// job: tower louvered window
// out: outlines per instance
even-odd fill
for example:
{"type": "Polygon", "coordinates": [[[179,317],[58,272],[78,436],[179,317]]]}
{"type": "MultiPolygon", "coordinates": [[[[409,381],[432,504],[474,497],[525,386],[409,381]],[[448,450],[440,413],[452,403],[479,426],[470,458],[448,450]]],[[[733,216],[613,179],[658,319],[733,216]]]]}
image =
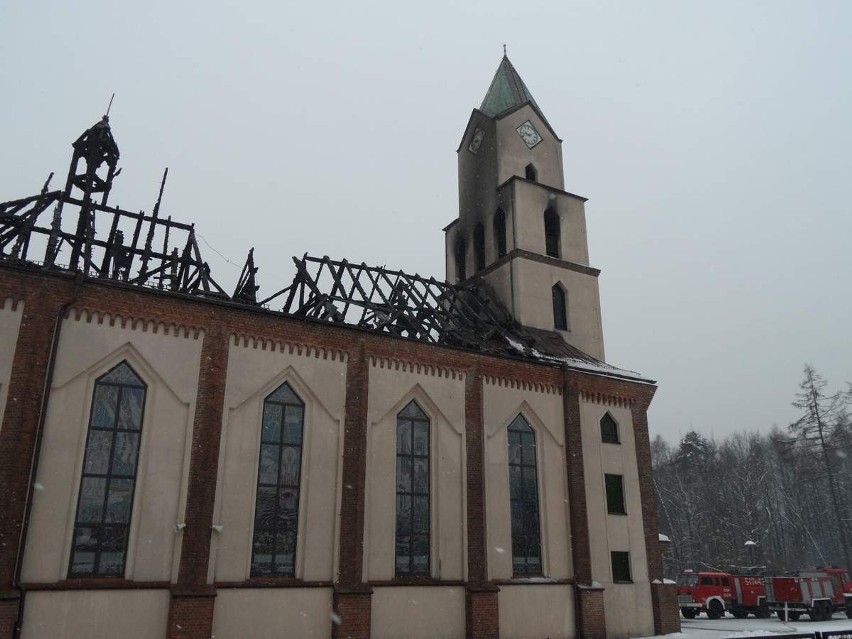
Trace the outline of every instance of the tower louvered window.
{"type": "Polygon", "coordinates": [[[474,249],[476,266],[476,270],[479,271],[485,268],[486,261],[485,250],[485,236],[483,224],[477,224],[474,231],[474,249]]]}
{"type": "Polygon", "coordinates": [[[506,213],[501,209],[497,209],[493,220],[495,242],[498,258],[503,257],[507,254],[506,227],[506,213]]]}
{"type": "Polygon", "coordinates": [[[297,541],[304,419],[304,404],[289,385],[284,383],[265,399],[264,403],[253,540],[251,576],[294,576],[297,541]]]}
{"type": "Polygon", "coordinates": [[[131,514],[135,489],[143,415],[146,395],[146,385],[126,362],[122,362],[96,381],[93,396],[73,538],[69,577],[122,577],[125,571],[131,514]]]}
{"type": "Polygon", "coordinates": [[[547,209],[544,214],[545,243],[546,255],[551,257],[560,258],[560,237],[561,233],[559,215],[552,209],[547,209]]]}

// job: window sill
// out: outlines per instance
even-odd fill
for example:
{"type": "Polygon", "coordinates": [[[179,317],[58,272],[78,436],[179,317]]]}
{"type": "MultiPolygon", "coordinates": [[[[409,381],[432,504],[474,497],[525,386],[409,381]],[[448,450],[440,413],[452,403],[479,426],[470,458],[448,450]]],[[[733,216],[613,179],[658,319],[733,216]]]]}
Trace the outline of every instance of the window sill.
{"type": "Polygon", "coordinates": [[[444,580],[423,575],[421,576],[398,576],[390,580],[382,580],[370,581],[369,585],[375,587],[400,586],[462,586],[466,583],[462,580],[444,580]]]}
{"type": "Polygon", "coordinates": [[[523,577],[519,576],[510,579],[494,580],[494,583],[498,585],[569,585],[574,583],[574,579],[561,579],[539,576],[527,576],[523,577]]]}
{"type": "Polygon", "coordinates": [[[613,584],[618,585],[632,585],[635,583],[631,580],[615,580],[614,579],[613,584]]]}
{"type": "Polygon", "coordinates": [[[167,581],[135,581],[120,577],[88,577],[84,578],[74,578],[62,580],[54,583],[27,583],[21,584],[22,589],[30,591],[43,590],[89,590],[112,589],[168,589],[173,585],[167,581]]]}
{"type": "Polygon", "coordinates": [[[608,511],[608,515],[621,516],[627,516],[628,513],[624,512],[616,512],[608,511]]]}
{"type": "Polygon", "coordinates": [[[329,581],[306,581],[299,578],[291,577],[250,577],[243,581],[233,582],[215,582],[215,588],[303,588],[324,587],[329,588],[334,586],[333,582],[329,581]]]}

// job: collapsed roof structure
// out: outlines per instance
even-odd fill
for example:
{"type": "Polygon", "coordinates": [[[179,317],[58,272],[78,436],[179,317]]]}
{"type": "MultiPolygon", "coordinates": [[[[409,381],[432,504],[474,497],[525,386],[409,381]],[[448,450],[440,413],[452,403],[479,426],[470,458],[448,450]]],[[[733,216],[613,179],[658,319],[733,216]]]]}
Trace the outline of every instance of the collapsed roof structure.
{"type": "Polygon", "coordinates": [[[512,357],[521,357],[601,374],[650,382],[636,373],[609,365],[564,342],[556,332],[519,325],[480,279],[475,277],[456,285],[395,270],[321,257],[293,257],[296,272],[292,283],[270,296],[259,300],[253,253],[251,249],[232,295],[215,281],[199,249],[194,224],[181,223],[159,213],[169,169],[165,170],[156,203],[151,213],[129,211],[107,204],[113,184],[121,169],[117,166],[120,155],[106,115],[73,142],[73,154],[65,186],[60,190],[49,190],[52,172],[38,195],[0,203],[0,262],[30,268],[80,273],[85,277],[274,310],[291,316],[338,323],[406,338],[512,357]]]}

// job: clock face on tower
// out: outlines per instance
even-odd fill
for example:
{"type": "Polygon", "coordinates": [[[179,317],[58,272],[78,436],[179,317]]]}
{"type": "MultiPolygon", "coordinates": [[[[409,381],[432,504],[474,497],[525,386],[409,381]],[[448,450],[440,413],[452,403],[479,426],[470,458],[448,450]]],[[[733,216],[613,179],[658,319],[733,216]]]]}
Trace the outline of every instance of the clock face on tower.
{"type": "Polygon", "coordinates": [[[474,133],[472,140],[469,145],[468,149],[472,154],[477,154],[485,135],[485,131],[481,128],[477,128],[474,133]]]}
{"type": "Polygon", "coordinates": [[[529,120],[528,120],[516,129],[519,134],[529,148],[532,148],[542,141],[542,138],[533,125],[529,120]]]}

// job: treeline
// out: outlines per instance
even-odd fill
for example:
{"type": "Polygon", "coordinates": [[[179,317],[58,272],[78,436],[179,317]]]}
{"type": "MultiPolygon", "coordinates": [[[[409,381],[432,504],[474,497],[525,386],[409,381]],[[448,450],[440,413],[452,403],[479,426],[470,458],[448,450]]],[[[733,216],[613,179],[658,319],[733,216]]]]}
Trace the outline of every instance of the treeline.
{"type": "Polygon", "coordinates": [[[852,426],[850,392],[827,394],[825,381],[809,366],[794,405],[802,411],[802,418],[785,429],[775,427],[769,434],[741,433],[716,442],[692,430],[674,447],[659,436],[651,443],[660,530],[672,540],[665,554],[666,575],[672,578],[684,569],[729,571],[746,574],[784,574],[815,565],[838,565],[852,569],[852,426]]]}

